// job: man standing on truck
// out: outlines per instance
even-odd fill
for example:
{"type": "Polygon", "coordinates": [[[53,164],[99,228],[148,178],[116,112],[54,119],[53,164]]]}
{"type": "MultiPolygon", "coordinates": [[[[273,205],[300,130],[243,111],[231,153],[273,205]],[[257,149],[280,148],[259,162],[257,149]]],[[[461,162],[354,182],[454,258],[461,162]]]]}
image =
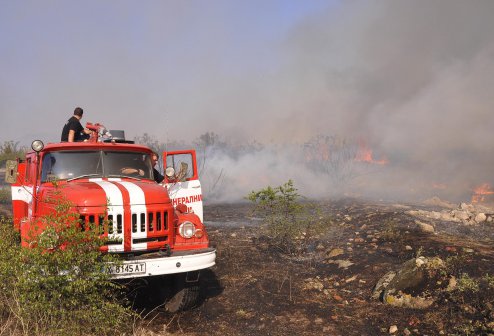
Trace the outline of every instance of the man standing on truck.
{"type": "Polygon", "coordinates": [[[83,128],[80,122],[82,118],[83,114],[83,109],[79,107],[76,107],[73,115],[67,122],[64,126],[62,131],[61,138],[61,142],[68,142],[81,141],[85,140],[84,134],[89,134],[92,132],[88,129],[83,128]]]}

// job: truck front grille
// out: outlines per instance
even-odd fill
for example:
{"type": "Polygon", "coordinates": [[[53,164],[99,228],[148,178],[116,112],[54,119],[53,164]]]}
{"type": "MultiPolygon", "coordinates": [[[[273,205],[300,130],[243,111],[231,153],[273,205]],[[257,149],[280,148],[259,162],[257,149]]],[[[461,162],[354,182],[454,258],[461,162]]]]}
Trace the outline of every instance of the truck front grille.
{"type": "Polygon", "coordinates": [[[106,245],[111,246],[113,251],[120,251],[119,247],[123,248],[126,238],[132,243],[132,250],[142,250],[160,248],[169,242],[169,228],[174,226],[169,225],[170,217],[168,211],[162,209],[156,210],[150,209],[150,211],[144,212],[135,212],[131,213],[129,223],[125,223],[124,215],[111,213],[106,214],[81,214],[79,220],[81,229],[86,231],[91,230],[96,230],[102,237],[110,237],[106,245]],[[125,228],[126,226],[130,232],[131,237],[124,237],[126,232],[125,228]]]}

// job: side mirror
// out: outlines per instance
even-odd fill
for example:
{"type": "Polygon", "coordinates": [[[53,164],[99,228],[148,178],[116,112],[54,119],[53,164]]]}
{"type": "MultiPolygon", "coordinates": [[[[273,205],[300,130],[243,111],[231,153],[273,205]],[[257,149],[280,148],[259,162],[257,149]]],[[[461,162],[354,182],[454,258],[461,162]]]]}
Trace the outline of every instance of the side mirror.
{"type": "Polygon", "coordinates": [[[17,179],[18,162],[15,160],[8,160],[7,159],[6,164],[5,181],[11,184],[16,183],[17,179]]]}

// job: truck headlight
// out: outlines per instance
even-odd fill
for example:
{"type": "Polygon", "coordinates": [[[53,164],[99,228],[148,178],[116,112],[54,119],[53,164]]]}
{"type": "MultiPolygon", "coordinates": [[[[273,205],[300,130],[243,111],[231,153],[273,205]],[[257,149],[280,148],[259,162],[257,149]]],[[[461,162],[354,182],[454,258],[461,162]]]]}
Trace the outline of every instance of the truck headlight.
{"type": "Polygon", "coordinates": [[[36,152],[40,152],[44,147],[44,143],[40,140],[34,140],[32,143],[31,148],[36,152]]]}
{"type": "Polygon", "coordinates": [[[193,223],[189,221],[186,221],[179,225],[179,234],[184,238],[191,238],[195,235],[196,229],[193,223]]]}

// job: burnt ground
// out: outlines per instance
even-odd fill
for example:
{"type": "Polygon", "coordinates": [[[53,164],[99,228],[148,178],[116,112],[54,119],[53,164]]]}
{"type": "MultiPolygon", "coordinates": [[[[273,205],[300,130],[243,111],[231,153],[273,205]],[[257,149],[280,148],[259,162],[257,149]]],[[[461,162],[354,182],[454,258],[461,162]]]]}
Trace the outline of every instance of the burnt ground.
{"type": "Polygon", "coordinates": [[[434,278],[421,289],[436,299],[430,307],[423,309],[392,306],[371,298],[373,288],[380,278],[389,271],[398,269],[404,262],[420,255],[429,258],[437,256],[448,263],[447,276],[454,275],[458,278],[465,273],[479,282],[486,274],[494,275],[494,222],[472,225],[429,219],[435,227],[435,233],[425,233],[418,229],[415,218],[406,211],[433,208],[418,205],[390,204],[348,199],[320,204],[330,217],[327,232],[316,240],[307,253],[294,256],[284,254],[272,246],[260,228],[262,220],[253,216],[250,204],[211,205],[205,207],[205,218],[212,245],[217,248],[217,265],[202,274],[203,290],[201,303],[193,309],[175,314],[167,313],[161,308],[145,307],[142,320],[137,324],[135,335],[387,335],[391,326],[397,326],[396,335],[494,335],[494,279],[491,287],[482,286],[477,290],[443,291],[447,284],[446,276],[434,278]]]}
{"type": "Polygon", "coordinates": [[[477,291],[440,291],[439,287],[446,287],[436,276],[434,283],[424,285],[427,293],[436,298],[431,307],[420,309],[391,306],[370,298],[376,282],[390,270],[396,269],[404,262],[419,255],[427,257],[438,257],[448,262],[448,272],[459,277],[466,272],[472,279],[479,279],[487,274],[494,275],[494,226],[492,222],[468,226],[458,223],[435,221],[436,232],[432,234],[424,233],[417,228],[416,219],[405,212],[411,209],[425,209],[419,206],[367,203],[353,199],[321,204],[331,218],[327,233],[319,238],[311,251],[300,256],[288,256],[271,247],[268,240],[264,239],[260,229],[260,219],[252,218],[250,205],[218,205],[206,207],[204,216],[208,225],[211,242],[217,249],[217,265],[202,275],[205,289],[202,303],[194,309],[177,314],[169,314],[158,309],[149,313],[143,322],[144,335],[387,335],[391,326],[397,326],[396,335],[494,335],[494,287],[482,287],[477,291]],[[330,252],[341,248],[343,254],[329,258],[330,252]],[[333,263],[335,259],[353,264],[333,263]]]}

